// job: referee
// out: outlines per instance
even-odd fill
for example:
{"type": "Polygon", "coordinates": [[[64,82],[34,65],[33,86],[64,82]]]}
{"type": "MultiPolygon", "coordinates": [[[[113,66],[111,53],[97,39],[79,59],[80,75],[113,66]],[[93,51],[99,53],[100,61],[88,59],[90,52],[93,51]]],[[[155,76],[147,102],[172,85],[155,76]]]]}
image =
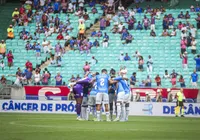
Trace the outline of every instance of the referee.
{"type": "Polygon", "coordinates": [[[176,103],[175,114],[177,118],[180,113],[180,108],[181,110],[181,117],[184,117],[184,110],[183,97],[184,99],[183,89],[181,88],[179,92],[178,92],[176,96],[177,96],[177,102],[176,103]]]}

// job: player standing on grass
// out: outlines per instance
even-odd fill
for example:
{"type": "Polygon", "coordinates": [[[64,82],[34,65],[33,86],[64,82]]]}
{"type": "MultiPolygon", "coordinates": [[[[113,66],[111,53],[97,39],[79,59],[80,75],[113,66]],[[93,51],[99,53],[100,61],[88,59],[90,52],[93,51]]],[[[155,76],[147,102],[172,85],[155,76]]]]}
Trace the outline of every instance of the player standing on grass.
{"type": "Polygon", "coordinates": [[[96,106],[97,119],[94,121],[100,121],[101,116],[100,114],[101,106],[102,102],[103,102],[105,106],[106,120],[107,121],[111,121],[109,117],[109,109],[108,105],[109,101],[108,92],[109,83],[112,84],[112,80],[111,82],[110,77],[107,73],[107,70],[106,69],[102,69],[101,74],[96,76],[97,88],[98,91],[96,97],[96,102],[97,108],[96,106]]]}
{"type": "MultiPolygon", "coordinates": [[[[112,121],[113,119],[113,104],[114,102],[115,110],[116,112],[116,97],[115,92],[116,88],[116,84],[111,84],[109,87],[109,93],[108,91],[109,96],[109,100],[110,110],[110,117],[112,121]]],[[[110,78],[115,78],[113,77],[112,77],[110,78]]]]}
{"type": "Polygon", "coordinates": [[[182,87],[179,92],[178,92],[176,96],[177,96],[177,102],[176,103],[175,114],[177,118],[180,113],[180,107],[181,109],[181,117],[184,117],[184,106],[183,101],[184,97],[183,90],[182,87]]]}
{"type": "MultiPolygon", "coordinates": [[[[95,81],[91,83],[92,85],[90,93],[88,102],[89,108],[87,110],[88,116],[87,114],[88,117],[88,119],[89,121],[90,109],[94,118],[95,121],[96,115],[96,101],[97,87],[97,82],[95,81]]],[[[97,71],[94,75],[93,73],[93,77],[97,75],[99,75],[99,74],[97,71]]]]}
{"type": "Polygon", "coordinates": [[[123,122],[123,119],[125,115],[125,105],[124,103],[125,91],[122,84],[122,80],[123,80],[121,76],[114,78],[115,81],[118,81],[117,88],[117,116],[114,121],[119,121],[121,118],[123,122]]]}
{"type": "Polygon", "coordinates": [[[88,73],[84,76],[85,78],[78,80],[74,86],[73,87],[73,92],[75,95],[76,103],[77,119],[78,120],[82,120],[83,117],[84,119],[88,119],[86,118],[87,112],[86,114],[87,110],[86,112],[87,108],[87,97],[85,96],[88,96],[84,94],[86,91],[86,89],[90,83],[91,79],[91,78],[88,77],[88,74],[90,73],[88,73]],[[81,117],[81,112],[82,114],[82,118],[81,117]],[[82,109],[81,107],[82,105],[82,109]],[[83,97],[84,96],[86,97],[83,97]]]}

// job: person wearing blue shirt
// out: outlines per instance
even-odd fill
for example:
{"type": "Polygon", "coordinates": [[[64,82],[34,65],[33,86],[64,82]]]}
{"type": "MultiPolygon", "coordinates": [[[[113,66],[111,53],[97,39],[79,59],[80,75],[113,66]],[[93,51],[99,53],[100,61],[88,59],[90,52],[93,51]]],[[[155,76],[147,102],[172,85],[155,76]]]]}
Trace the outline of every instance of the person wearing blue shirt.
{"type": "Polygon", "coordinates": [[[197,57],[194,57],[194,59],[196,62],[196,71],[200,71],[200,55],[197,55],[197,57]]]}
{"type": "Polygon", "coordinates": [[[41,49],[42,48],[39,42],[38,43],[35,47],[36,53],[36,57],[40,57],[41,49]]]}
{"type": "Polygon", "coordinates": [[[193,70],[195,71],[191,74],[191,78],[192,86],[196,88],[198,87],[197,83],[198,81],[198,73],[197,75],[196,70],[193,70]]]}
{"type": "MultiPolygon", "coordinates": [[[[123,78],[120,76],[118,77],[113,79],[116,81],[118,81],[117,97],[117,110],[118,114],[121,114],[121,113],[118,113],[122,111],[122,117],[122,121],[128,121],[129,109],[130,93],[130,88],[126,80],[128,80],[127,78],[123,78]]],[[[117,116],[117,118],[113,121],[119,121],[119,117],[121,116],[117,116]]]]}
{"type": "Polygon", "coordinates": [[[124,56],[124,61],[128,61],[131,60],[130,55],[129,57],[127,52],[125,58],[124,56]]]}
{"type": "Polygon", "coordinates": [[[99,47],[99,43],[96,38],[94,42],[93,41],[93,46],[98,47],[99,47]]]}
{"type": "Polygon", "coordinates": [[[100,111],[102,102],[104,103],[105,107],[106,117],[106,121],[110,121],[109,115],[109,110],[108,106],[109,100],[108,93],[109,83],[112,84],[112,80],[111,82],[110,77],[107,73],[107,70],[106,69],[102,69],[101,74],[96,76],[97,88],[97,92],[98,90],[96,97],[96,103],[97,109],[96,107],[97,113],[97,119],[94,121],[100,121],[100,111]]]}
{"type": "Polygon", "coordinates": [[[57,2],[55,2],[54,5],[54,13],[59,13],[60,11],[60,4],[57,2]]]}
{"type": "MultiPolygon", "coordinates": [[[[92,85],[91,89],[88,101],[89,108],[87,109],[88,115],[87,114],[89,120],[90,109],[91,110],[93,117],[96,118],[96,110],[95,112],[96,108],[95,110],[96,104],[96,95],[98,91],[97,88],[97,83],[95,80],[92,84],[91,82],[91,87],[92,85]]],[[[93,73],[92,77],[93,79],[95,75],[99,75],[98,71],[97,73],[93,73]]]]}
{"type": "Polygon", "coordinates": [[[140,21],[138,21],[138,26],[137,24],[136,30],[142,30],[143,28],[142,23],[141,25],[140,21]]]}

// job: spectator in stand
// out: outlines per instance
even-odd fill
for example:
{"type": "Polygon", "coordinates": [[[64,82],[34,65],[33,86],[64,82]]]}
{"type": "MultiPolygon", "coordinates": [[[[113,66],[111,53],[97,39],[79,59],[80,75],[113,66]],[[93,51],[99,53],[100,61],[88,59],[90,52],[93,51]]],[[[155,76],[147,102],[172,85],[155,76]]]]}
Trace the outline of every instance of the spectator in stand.
{"type": "Polygon", "coordinates": [[[183,87],[181,88],[186,87],[185,82],[185,81],[182,75],[181,74],[179,79],[180,85],[180,87],[183,87]]]}
{"type": "Polygon", "coordinates": [[[181,23],[180,21],[177,27],[180,31],[183,27],[182,21],[181,23]]]}
{"type": "Polygon", "coordinates": [[[150,29],[154,31],[155,31],[155,17],[152,13],[150,23],[150,29]]]}
{"type": "Polygon", "coordinates": [[[41,18],[42,20],[42,26],[48,26],[49,17],[47,12],[45,14],[44,12],[41,18]]]}
{"type": "Polygon", "coordinates": [[[151,79],[149,75],[147,75],[147,79],[145,81],[145,86],[147,87],[151,87],[151,83],[152,83],[151,79]]]}
{"type": "Polygon", "coordinates": [[[168,17],[168,23],[169,27],[168,25],[169,29],[173,29],[174,28],[174,24],[175,20],[173,16],[172,15],[171,13],[168,17]]]}
{"type": "Polygon", "coordinates": [[[106,20],[103,18],[101,18],[100,21],[100,30],[104,30],[106,26],[106,20]]]}
{"type": "Polygon", "coordinates": [[[194,59],[196,62],[196,70],[197,72],[200,71],[200,55],[198,55],[194,57],[194,59]]]}
{"type": "Polygon", "coordinates": [[[174,28],[173,31],[172,30],[169,36],[171,37],[176,36],[176,28],[174,28]]]}
{"type": "Polygon", "coordinates": [[[93,46],[97,47],[95,48],[99,47],[99,43],[96,38],[94,42],[93,41],[93,46]]]}
{"type": "Polygon", "coordinates": [[[142,22],[143,26],[144,24],[144,29],[147,30],[149,26],[149,22],[150,22],[148,18],[147,18],[145,14],[142,22]]]}
{"type": "Polygon", "coordinates": [[[6,44],[4,40],[3,39],[0,43],[0,55],[4,56],[3,57],[4,59],[6,52],[6,44]]]}
{"type": "Polygon", "coordinates": [[[1,60],[0,67],[3,71],[5,66],[4,61],[3,60],[2,62],[1,60]]]}
{"type": "Polygon", "coordinates": [[[196,50],[197,40],[196,42],[195,38],[192,38],[191,45],[191,52],[194,54],[196,54],[196,50]]]}
{"type": "Polygon", "coordinates": [[[9,39],[13,39],[14,37],[14,30],[12,25],[10,25],[7,29],[7,38],[9,39]]]}
{"type": "Polygon", "coordinates": [[[8,64],[9,70],[13,65],[13,61],[14,57],[11,50],[10,50],[7,55],[8,64]]]}
{"type": "Polygon", "coordinates": [[[191,25],[190,30],[191,35],[192,33],[192,37],[196,38],[197,30],[194,26],[195,25],[191,25]]]}
{"type": "Polygon", "coordinates": [[[143,28],[142,23],[141,25],[140,21],[138,21],[138,26],[137,24],[136,30],[142,30],[143,28]]]}
{"type": "Polygon", "coordinates": [[[84,67],[83,66],[84,73],[86,73],[90,71],[90,66],[88,62],[86,60],[84,67]]]}
{"type": "Polygon", "coordinates": [[[34,76],[34,85],[40,85],[41,77],[40,73],[38,73],[40,72],[36,70],[34,76]]]}
{"type": "Polygon", "coordinates": [[[168,28],[169,24],[169,20],[167,15],[165,15],[163,19],[163,29],[168,29],[169,27],[168,28]]]}
{"type": "Polygon", "coordinates": [[[132,43],[133,38],[131,34],[128,32],[127,33],[125,44],[126,42],[126,44],[131,43],[132,43]]]}
{"type": "Polygon", "coordinates": [[[150,36],[155,37],[156,37],[156,34],[154,30],[151,30],[150,35],[150,36]]]}
{"type": "Polygon", "coordinates": [[[199,16],[195,19],[197,23],[197,29],[200,29],[200,14],[198,13],[197,15],[199,16]]]}
{"type": "Polygon", "coordinates": [[[162,36],[165,37],[169,36],[169,34],[165,28],[163,32],[162,31],[162,36]]]}
{"type": "Polygon", "coordinates": [[[133,72],[132,76],[130,78],[130,86],[133,87],[135,86],[137,81],[136,78],[136,72],[133,72]]]}
{"type": "Polygon", "coordinates": [[[27,51],[27,53],[29,49],[30,51],[32,48],[32,44],[31,46],[30,41],[27,41],[26,46],[25,44],[25,48],[27,51]]]}
{"type": "Polygon", "coordinates": [[[79,31],[79,36],[82,40],[83,39],[85,32],[85,23],[83,22],[81,22],[78,27],[79,31]]]}
{"type": "Polygon", "coordinates": [[[187,34],[185,30],[182,30],[181,33],[181,39],[184,39],[182,38],[187,37],[187,34]]]}
{"type": "Polygon", "coordinates": [[[27,61],[25,64],[26,69],[30,69],[32,72],[33,67],[32,63],[28,60],[27,61]]]}
{"type": "Polygon", "coordinates": [[[152,60],[151,55],[148,56],[147,65],[147,72],[152,72],[153,70],[153,58],[152,60]]]}
{"type": "Polygon", "coordinates": [[[180,54],[181,60],[182,58],[182,63],[183,69],[188,69],[188,58],[186,50],[183,54],[180,54]]]}
{"type": "Polygon", "coordinates": [[[144,61],[142,56],[139,56],[138,65],[138,67],[139,71],[143,71],[145,69],[143,67],[144,61]]]}
{"type": "Polygon", "coordinates": [[[179,15],[178,16],[179,19],[184,19],[185,17],[182,11],[181,11],[179,15]]]}
{"type": "Polygon", "coordinates": [[[192,5],[191,4],[190,11],[191,12],[195,12],[195,7],[192,5]]]}
{"type": "Polygon", "coordinates": [[[56,86],[61,86],[62,84],[62,78],[64,78],[60,75],[59,71],[55,77],[56,82],[56,86]]]}
{"type": "Polygon", "coordinates": [[[130,55],[129,57],[127,52],[124,58],[124,61],[130,61],[131,60],[130,55]]]}
{"type": "Polygon", "coordinates": [[[59,13],[60,13],[60,3],[57,1],[55,1],[54,5],[53,3],[54,10],[54,14],[59,13]]]}
{"type": "Polygon", "coordinates": [[[37,60],[41,55],[41,48],[42,48],[39,42],[38,41],[36,48],[35,46],[36,56],[37,60]]]}
{"type": "Polygon", "coordinates": [[[64,39],[64,35],[63,37],[62,32],[60,32],[57,37],[57,40],[63,40],[64,39]]]}
{"type": "Polygon", "coordinates": [[[92,66],[96,65],[98,62],[98,60],[93,56],[92,55],[92,59],[91,59],[89,64],[92,66]]]}
{"type": "Polygon", "coordinates": [[[28,85],[32,83],[32,72],[31,68],[26,68],[29,70],[25,72],[25,78],[28,85]]]}
{"type": "Polygon", "coordinates": [[[91,10],[93,14],[99,13],[98,12],[97,10],[96,7],[93,7],[91,10]]]}
{"type": "Polygon", "coordinates": [[[169,76],[168,70],[165,70],[165,72],[163,76],[164,79],[170,79],[170,74],[169,76]]]}
{"type": "Polygon", "coordinates": [[[159,75],[158,74],[155,78],[155,81],[158,87],[161,86],[161,79],[159,75]]]}
{"type": "Polygon", "coordinates": [[[6,84],[6,80],[7,80],[4,75],[2,75],[0,81],[1,84],[4,85],[6,84]]]}
{"type": "Polygon", "coordinates": [[[118,60],[123,61],[124,61],[124,55],[122,51],[121,53],[118,60]]]}
{"type": "Polygon", "coordinates": [[[139,52],[139,51],[136,50],[134,55],[132,56],[136,58],[137,61],[141,55],[139,52]]]}
{"type": "Polygon", "coordinates": [[[15,8],[15,9],[12,14],[12,21],[14,24],[15,27],[18,23],[19,19],[19,17],[20,15],[18,14],[20,14],[18,10],[18,8],[15,8]]]}
{"type": "Polygon", "coordinates": [[[43,71],[42,80],[42,85],[48,85],[49,78],[50,76],[48,72],[47,71],[43,71]]]}
{"type": "Polygon", "coordinates": [[[197,88],[198,87],[197,83],[198,81],[198,73],[197,75],[196,70],[193,70],[195,71],[191,74],[191,78],[189,79],[191,79],[191,83],[192,87],[197,88]]]}
{"type": "Polygon", "coordinates": [[[172,87],[176,87],[176,79],[179,74],[175,72],[175,70],[173,70],[173,72],[170,74],[171,78],[172,87]]]}
{"type": "Polygon", "coordinates": [[[130,16],[132,17],[128,20],[127,24],[128,22],[128,30],[133,30],[134,29],[134,25],[136,22],[136,18],[135,20],[134,16],[130,16]]]}
{"type": "Polygon", "coordinates": [[[61,55],[60,57],[59,55],[56,59],[57,67],[61,67],[62,63],[61,55]]]}
{"type": "Polygon", "coordinates": [[[187,41],[185,36],[181,41],[180,43],[181,45],[181,53],[182,55],[185,51],[186,53],[187,41]]]}
{"type": "Polygon", "coordinates": [[[190,15],[188,10],[187,12],[186,10],[185,19],[190,19],[190,15]]]}
{"type": "Polygon", "coordinates": [[[103,40],[102,44],[103,48],[106,47],[108,47],[109,36],[106,34],[108,33],[104,33],[103,40]]]}
{"type": "Polygon", "coordinates": [[[59,41],[55,46],[55,56],[61,56],[62,52],[62,47],[59,41]]]}

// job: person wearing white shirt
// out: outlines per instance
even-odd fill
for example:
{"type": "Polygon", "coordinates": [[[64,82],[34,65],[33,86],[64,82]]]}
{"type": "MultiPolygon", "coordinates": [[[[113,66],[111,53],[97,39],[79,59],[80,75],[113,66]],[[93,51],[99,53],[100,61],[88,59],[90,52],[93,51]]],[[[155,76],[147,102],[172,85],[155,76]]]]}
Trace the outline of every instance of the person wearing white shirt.
{"type": "Polygon", "coordinates": [[[68,5],[68,12],[73,12],[73,4],[70,2],[68,5]]]}
{"type": "Polygon", "coordinates": [[[176,29],[174,28],[170,35],[171,36],[176,36],[176,29]]]}
{"type": "Polygon", "coordinates": [[[118,8],[119,11],[124,11],[124,7],[120,4],[118,8]]]}
{"type": "Polygon", "coordinates": [[[63,38],[67,41],[71,38],[67,32],[66,34],[67,35],[63,38]]]}
{"type": "Polygon", "coordinates": [[[93,56],[89,64],[91,65],[89,66],[95,66],[93,65],[97,64],[98,60],[93,56]]]}
{"type": "Polygon", "coordinates": [[[138,53],[140,52],[136,50],[134,55],[132,56],[136,58],[137,61],[138,59],[141,55],[142,54],[138,53]]]}
{"type": "Polygon", "coordinates": [[[50,36],[53,32],[54,34],[54,29],[53,25],[50,25],[49,30],[49,31],[50,36]]]}
{"type": "Polygon", "coordinates": [[[39,72],[37,70],[36,73],[34,75],[34,85],[40,85],[41,76],[39,72]]]}
{"type": "Polygon", "coordinates": [[[79,7],[83,7],[84,5],[84,0],[78,0],[79,6],[79,7]]]}
{"type": "Polygon", "coordinates": [[[119,57],[119,60],[122,61],[124,61],[124,55],[122,51],[119,57]]]}
{"type": "Polygon", "coordinates": [[[122,32],[123,26],[124,26],[122,22],[118,25],[118,32],[122,32]]]}
{"type": "Polygon", "coordinates": [[[193,26],[195,25],[192,25],[190,29],[190,31],[192,35],[192,37],[196,38],[197,29],[193,26]]]}
{"type": "Polygon", "coordinates": [[[0,66],[3,71],[5,66],[5,65],[3,61],[0,63],[0,66]]]}
{"type": "Polygon", "coordinates": [[[84,23],[85,23],[85,21],[83,17],[80,17],[78,21],[79,21],[79,24],[84,23]]]}
{"type": "Polygon", "coordinates": [[[113,6],[114,0],[108,0],[108,6],[113,6]]]}
{"type": "Polygon", "coordinates": [[[196,54],[196,46],[197,42],[194,37],[193,39],[192,37],[191,46],[191,52],[194,54],[196,54]]]}
{"type": "Polygon", "coordinates": [[[182,38],[187,37],[187,34],[185,30],[182,30],[181,35],[181,39],[184,39],[182,38]]]}
{"type": "Polygon", "coordinates": [[[45,3],[45,0],[40,0],[40,6],[43,7],[45,3]]]}
{"type": "Polygon", "coordinates": [[[42,46],[43,46],[43,50],[45,54],[49,52],[49,47],[48,49],[49,42],[45,39],[43,39],[42,46]]]}
{"type": "Polygon", "coordinates": [[[131,8],[131,10],[129,12],[130,17],[135,16],[135,12],[133,8],[131,8]]]}
{"type": "Polygon", "coordinates": [[[147,72],[152,72],[153,70],[153,61],[151,57],[151,55],[149,55],[149,58],[147,62],[147,72]]]}

